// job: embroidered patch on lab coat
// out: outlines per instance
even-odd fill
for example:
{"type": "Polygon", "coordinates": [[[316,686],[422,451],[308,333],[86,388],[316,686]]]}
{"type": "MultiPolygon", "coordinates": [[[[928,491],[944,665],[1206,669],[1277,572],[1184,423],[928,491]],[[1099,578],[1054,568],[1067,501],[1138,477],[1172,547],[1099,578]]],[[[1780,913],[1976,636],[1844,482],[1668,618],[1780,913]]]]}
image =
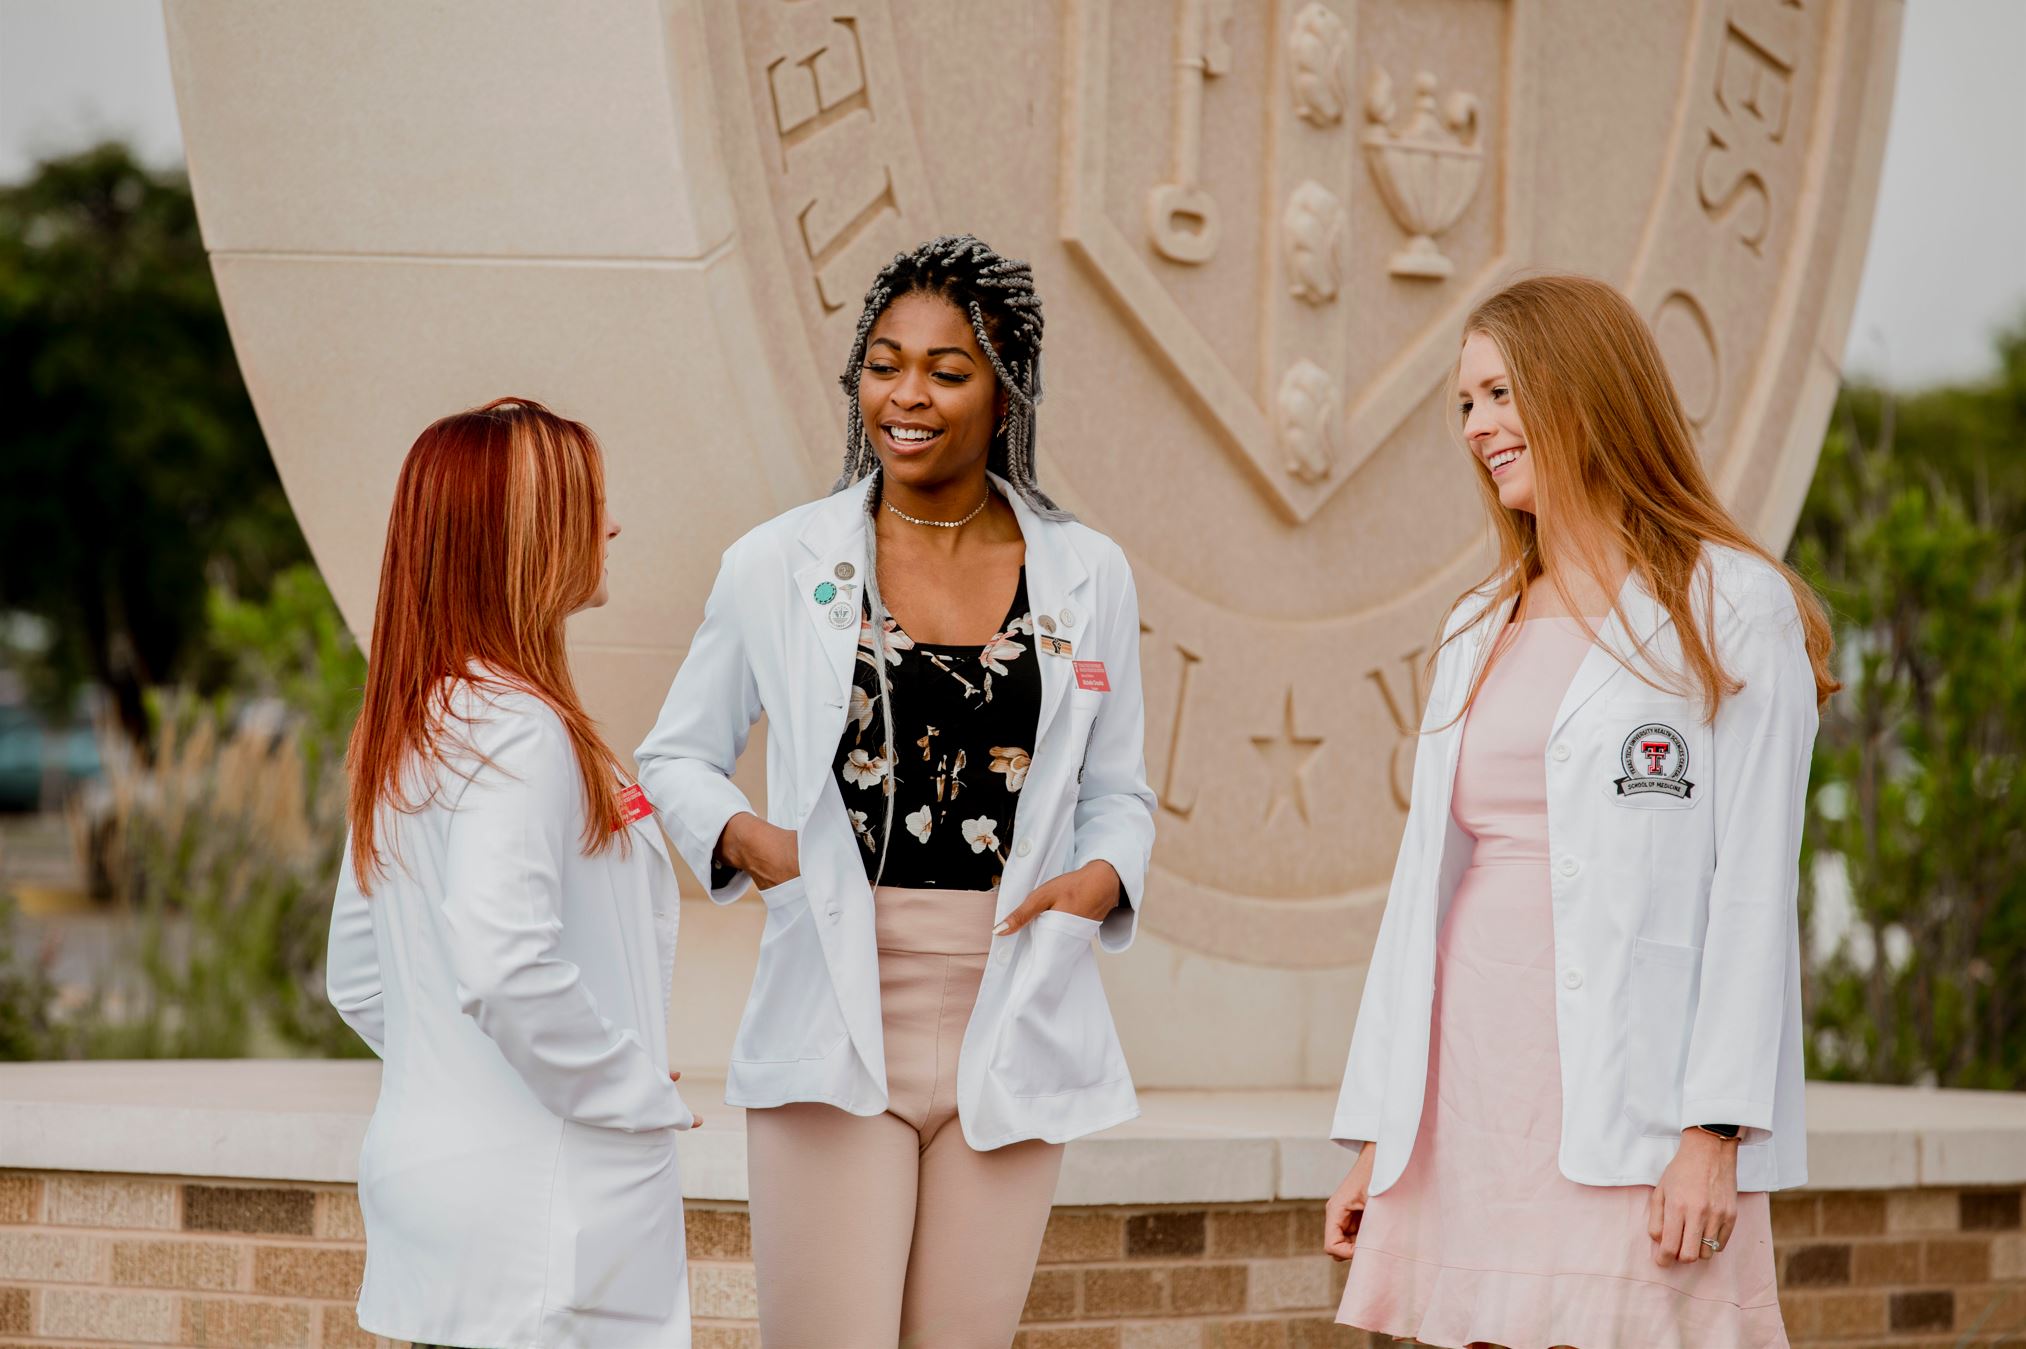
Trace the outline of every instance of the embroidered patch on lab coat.
{"type": "Polygon", "coordinates": [[[1663,723],[1648,723],[1633,730],[1623,743],[1620,759],[1626,776],[1616,779],[1617,794],[1622,797],[1661,793],[1683,799],[1690,799],[1695,784],[1685,777],[1690,762],[1687,742],[1678,730],[1663,723]]]}

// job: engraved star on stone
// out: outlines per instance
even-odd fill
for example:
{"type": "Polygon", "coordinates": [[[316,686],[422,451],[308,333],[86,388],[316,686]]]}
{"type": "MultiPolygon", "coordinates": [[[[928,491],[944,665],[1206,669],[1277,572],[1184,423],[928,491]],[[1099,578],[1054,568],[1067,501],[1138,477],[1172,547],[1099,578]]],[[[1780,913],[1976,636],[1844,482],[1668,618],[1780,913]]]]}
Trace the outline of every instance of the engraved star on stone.
{"type": "Polygon", "coordinates": [[[1265,760],[1269,771],[1271,789],[1262,823],[1271,823],[1284,801],[1291,801],[1304,826],[1311,821],[1306,795],[1305,776],[1315,756],[1324,742],[1322,737],[1302,737],[1295,729],[1294,693],[1290,686],[1285,702],[1283,731],[1278,735],[1250,737],[1254,746],[1265,760]]]}

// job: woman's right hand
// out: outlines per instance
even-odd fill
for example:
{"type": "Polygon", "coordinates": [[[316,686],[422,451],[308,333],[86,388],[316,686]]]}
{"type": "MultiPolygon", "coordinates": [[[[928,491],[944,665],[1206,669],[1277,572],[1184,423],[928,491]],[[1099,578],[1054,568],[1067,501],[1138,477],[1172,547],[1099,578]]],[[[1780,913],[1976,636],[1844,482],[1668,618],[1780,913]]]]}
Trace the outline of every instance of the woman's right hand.
{"type": "Polygon", "coordinates": [[[770,889],[799,876],[799,847],[796,832],[772,825],[751,812],[743,812],[729,820],[720,837],[718,852],[721,858],[736,869],[745,872],[760,889],[770,889]]]}
{"type": "Polygon", "coordinates": [[[1348,1261],[1354,1256],[1356,1239],[1366,1205],[1375,1159],[1376,1145],[1365,1141],[1355,1163],[1326,1205],[1325,1216],[1324,1251],[1337,1261],[1348,1261]]]}

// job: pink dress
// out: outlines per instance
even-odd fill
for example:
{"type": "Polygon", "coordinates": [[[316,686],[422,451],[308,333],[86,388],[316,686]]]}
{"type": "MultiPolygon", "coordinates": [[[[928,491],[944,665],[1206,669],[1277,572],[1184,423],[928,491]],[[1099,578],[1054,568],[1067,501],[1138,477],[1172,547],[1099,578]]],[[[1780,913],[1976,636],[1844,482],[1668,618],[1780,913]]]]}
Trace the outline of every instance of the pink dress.
{"type": "Polygon", "coordinates": [[[1403,1178],[1367,1204],[1338,1321],[1442,1347],[1486,1342],[1514,1349],[1714,1349],[1759,1349],[1788,1345],[1779,1310],[1767,1194],[1741,1194],[1736,1229],[1724,1252],[1705,1262],[1664,1267],[1654,1264],[1645,1220],[1650,1186],[1596,1187],[1569,1181],[1558,1169],[1561,1103],[1546,816],[1545,747],[1555,713],[1590,643],[1574,619],[1539,619],[1520,624],[1483,687],[1466,725],[1453,796],[1453,817],[1477,842],[1439,937],[1426,1097],[1418,1134],[1403,1178]]]}

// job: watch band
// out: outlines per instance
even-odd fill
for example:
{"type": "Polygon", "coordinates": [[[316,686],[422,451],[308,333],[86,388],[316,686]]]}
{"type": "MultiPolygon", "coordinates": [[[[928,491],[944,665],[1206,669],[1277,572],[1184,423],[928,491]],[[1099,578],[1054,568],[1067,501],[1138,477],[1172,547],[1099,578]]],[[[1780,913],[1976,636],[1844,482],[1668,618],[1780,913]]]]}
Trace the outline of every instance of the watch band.
{"type": "Polygon", "coordinates": [[[1741,1132],[1740,1126],[1733,1124],[1698,1124],[1696,1128],[1726,1141],[1737,1141],[1741,1132]]]}

